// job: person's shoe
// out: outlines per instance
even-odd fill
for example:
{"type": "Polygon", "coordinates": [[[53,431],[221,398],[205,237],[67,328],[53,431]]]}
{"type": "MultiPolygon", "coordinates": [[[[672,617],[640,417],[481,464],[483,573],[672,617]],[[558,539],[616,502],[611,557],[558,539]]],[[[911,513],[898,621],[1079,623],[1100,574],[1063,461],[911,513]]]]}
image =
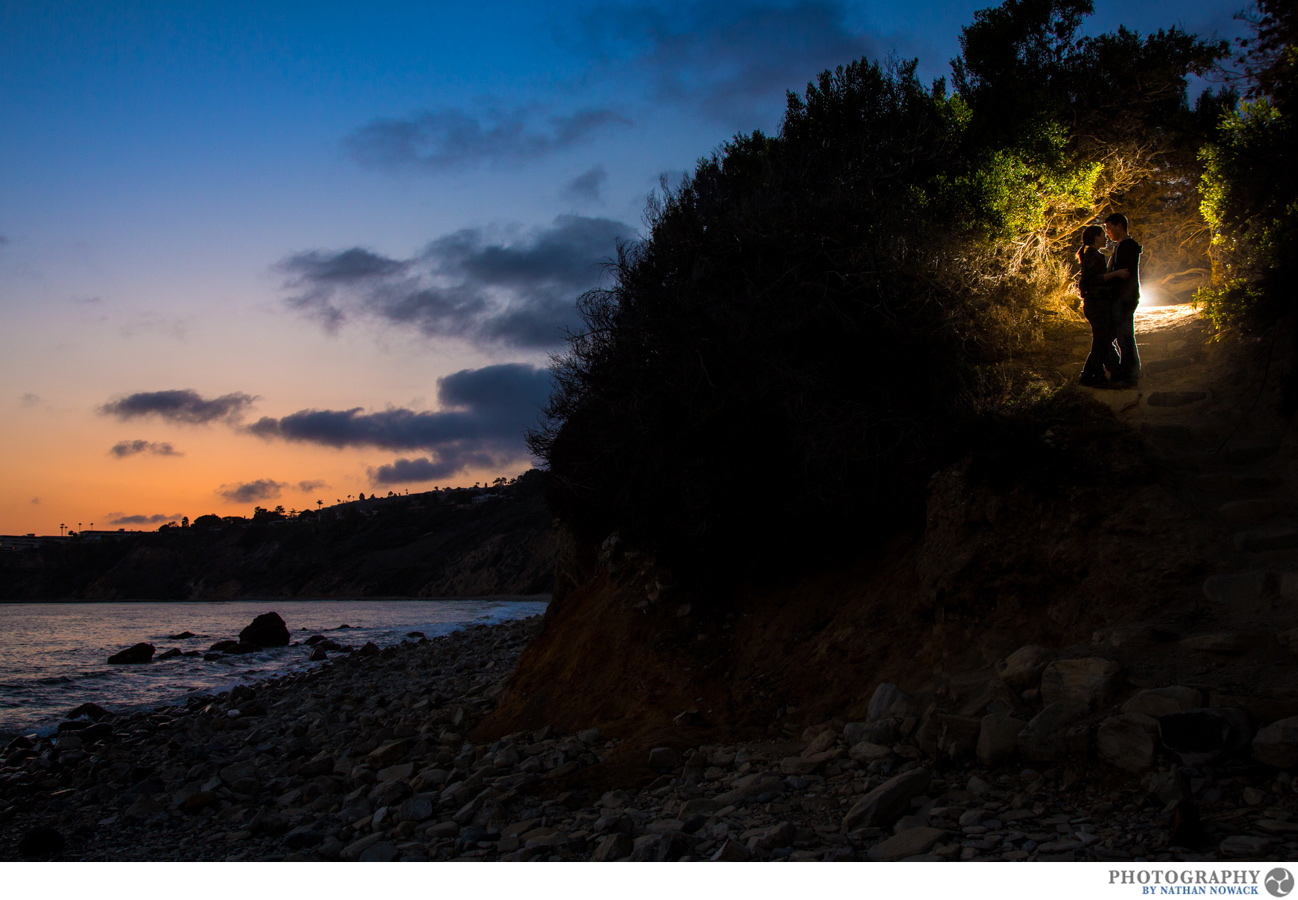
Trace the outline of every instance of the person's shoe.
{"type": "Polygon", "coordinates": [[[1103,376],[1081,376],[1078,382],[1080,386],[1094,388],[1102,388],[1107,387],[1108,383],[1103,376]]]}

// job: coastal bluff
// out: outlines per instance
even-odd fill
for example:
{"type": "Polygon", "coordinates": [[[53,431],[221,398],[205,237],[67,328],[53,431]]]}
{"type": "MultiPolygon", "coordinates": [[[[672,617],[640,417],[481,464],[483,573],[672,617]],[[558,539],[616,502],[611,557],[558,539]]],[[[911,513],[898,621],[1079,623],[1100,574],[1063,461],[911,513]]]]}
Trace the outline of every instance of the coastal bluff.
{"type": "Polygon", "coordinates": [[[296,597],[300,598],[477,596],[548,593],[558,544],[550,514],[539,491],[519,492],[482,502],[431,504],[404,497],[367,515],[356,512],[333,519],[227,523],[213,527],[172,528],[94,542],[76,542],[0,554],[0,602],[76,600],[179,600],[296,597]]]}

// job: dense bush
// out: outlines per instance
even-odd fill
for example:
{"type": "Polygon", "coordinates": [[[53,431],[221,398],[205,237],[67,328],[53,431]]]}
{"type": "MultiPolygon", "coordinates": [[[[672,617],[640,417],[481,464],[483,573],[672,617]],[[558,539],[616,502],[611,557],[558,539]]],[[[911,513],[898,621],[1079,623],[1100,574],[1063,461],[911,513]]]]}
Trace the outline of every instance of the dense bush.
{"type": "Polygon", "coordinates": [[[1208,312],[1218,326],[1262,327],[1298,310],[1298,186],[1298,102],[1293,75],[1298,74],[1298,16],[1291,4],[1262,0],[1254,20],[1255,36],[1245,44],[1242,61],[1247,77],[1247,97],[1221,117],[1216,140],[1203,150],[1205,169],[1202,181],[1204,215],[1213,229],[1213,284],[1201,293],[1208,312]]]}
{"type": "MultiPolygon", "coordinates": [[[[962,91],[949,96],[942,81],[927,88],[916,79],[914,63],[886,66],[863,60],[822,75],[802,96],[792,95],[778,136],[740,135],[700,163],[689,180],[650,203],[646,240],[619,248],[611,288],[588,293],[579,304],[586,326],[554,368],[556,384],[543,427],[529,436],[530,448],[550,466],[552,504],[577,533],[597,541],[616,529],[675,564],[766,555],[776,545],[787,554],[826,536],[892,530],[913,510],[936,460],[1003,394],[1008,360],[1040,339],[1042,318],[1060,285],[1059,244],[1106,199],[1095,194],[1114,161],[1084,157],[1075,120],[1081,102],[997,104],[998,79],[1031,77],[1032,66],[1059,68],[1058,92],[1078,82],[1075,67],[1091,60],[1073,34],[1089,2],[1006,2],[1010,17],[984,17],[958,73],[962,91]],[[1052,31],[1045,53],[1027,52],[1042,27],[1052,31]],[[1006,52],[1025,62],[997,69],[988,60],[1006,52]]],[[[1189,55],[1212,50],[1175,32],[1150,45],[1179,60],[1181,105],[1189,55]]]]}

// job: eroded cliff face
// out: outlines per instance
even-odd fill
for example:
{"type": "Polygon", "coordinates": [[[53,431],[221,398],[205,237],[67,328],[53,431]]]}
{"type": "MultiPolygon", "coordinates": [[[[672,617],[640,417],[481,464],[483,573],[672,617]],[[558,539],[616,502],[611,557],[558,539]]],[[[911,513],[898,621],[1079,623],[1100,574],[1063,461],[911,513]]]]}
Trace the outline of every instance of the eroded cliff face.
{"type": "MultiPolygon", "coordinates": [[[[1138,441],[1110,442],[1094,436],[1031,471],[1009,479],[984,460],[967,459],[938,473],[931,482],[924,526],[847,560],[800,575],[760,577],[707,592],[679,586],[653,561],[614,544],[597,553],[568,546],[557,582],[569,588],[557,593],[540,636],[527,648],[495,714],[483,725],[482,735],[502,734],[547,724],[573,730],[594,726],[640,746],[686,740],[673,720],[686,710],[699,712],[688,741],[764,735],[827,720],[860,717],[877,685],[886,681],[923,696],[973,672],[991,673],[993,664],[1026,643],[1058,648],[1090,646],[1096,633],[1153,624],[1173,635],[1195,615],[1202,580],[1217,567],[1216,536],[1170,485],[1158,482],[1138,441]],[[1074,463],[1099,450],[1089,440],[1101,441],[1105,455],[1094,470],[1074,463]]],[[[1125,652],[1134,677],[1161,664],[1128,641],[1125,652]]]]}

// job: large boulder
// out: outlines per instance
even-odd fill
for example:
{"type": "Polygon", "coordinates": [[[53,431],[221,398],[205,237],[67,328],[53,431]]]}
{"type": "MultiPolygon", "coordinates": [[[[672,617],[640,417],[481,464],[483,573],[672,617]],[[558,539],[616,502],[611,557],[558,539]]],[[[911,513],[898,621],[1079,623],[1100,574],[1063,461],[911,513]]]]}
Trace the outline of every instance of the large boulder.
{"type": "Polygon", "coordinates": [[[1043,672],[1053,658],[1053,653],[1045,648],[1037,645],[1028,645],[1018,649],[1004,660],[997,664],[997,673],[1006,685],[1016,690],[1020,691],[1036,687],[1043,672]]]}
{"type": "Polygon", "coordinates": [[[106,660],[110,664],[141,664],[151,662],[156,648],[151,644],[141,642],[111,656],[106,660]]]}
{"type": "Polygon", "coordinates": [[[1013,756],[1017,748],[1017,739],[1027,723],[1016,718],[994,714],[988,714],[982,718],[977,741],[976,752],[979,759],[986,766],[996,766],[1007,761],[1013,756]]]}
{"type": "Polygon", "coordinates": [[[897,685],[888,683],[881,683],[876,689],[869,703],[867,713],[867,723],[874,723],[886,718],[904,718],[912,713],[910,699],[897,685]]]}
{"type": "Polygon", "coordinates": [[[1107,718],[1099,728],[1096,735],[1096,749],[1099,756],[1115,766],[1130,772],[1144,771],[1152,765],[1157,750],[1158,730],[1158,721],[1150,716],[1137,713],[1128,713],[1107,718]]]}
{"type": "Polygon", "coordinates": [[[843,827],[849,830],[858,827],[883,826],[891,825],[909,808],[911,800],[927,789],[931,779],[931,772],[921,767],[897,775],[870,791],[850,809],[843,821],[843,827]]]}
{"type": "Polygon", "coordinates": [[[1041,676],[1041,697],[1043,704],[1060,703],[1075,713],[1084,714],[1113,699],[1118,689],[1121,666],[1116,662],[1100,657],[1078,659],[1057,660],[1046,667],[1041,676]]]}
{"type": "Polygon", "coordinates": [[[1016,744],[1024,759],[1034,762],[1048,762],[1061,760],[1070,756],[1085,756],[1087,737],[1085,732],[1073,728],[1078,715],[1062,703],[1052,703],[1031,719],[1018,734],[1016,744]]]}
{"type": "Polygon", "coordinates": [[[1231,708],[1204,708],[1165,715],[1159,719],[1160,735],[1164,746],[1176,753],[1184,764],[1191,766],[1203,765],[1223,756],[1247,748],[1253,737],[1251,720],[1245,711],[1231,708]]]}
{"type": "Polygon", "coordinates": [[[287,646],[290,642],[289,632],[283,619],[276,612],[270,612],[256,617],[251,624],[242,630],[238,636],[241,643],[251,644],[261,647],[270,647],[287,646]]]}
{"type": "Polygon", "coordinates": [[[1253,756],[1258,762],[1284,769],[1298,766],[1298,716],[1277,721],[1261,729],[1257,734],[1252,743],[1253,756]]]}
{"type": "Polygon", "coordinates": [[[1169,714],[1204,707],[1202,691],[1186,686],[1174,685],[1165,687],[1139,691],[1122,705],[1122,712],[1130,714],[1139,714],[1156,718],[1169,714]]]}

